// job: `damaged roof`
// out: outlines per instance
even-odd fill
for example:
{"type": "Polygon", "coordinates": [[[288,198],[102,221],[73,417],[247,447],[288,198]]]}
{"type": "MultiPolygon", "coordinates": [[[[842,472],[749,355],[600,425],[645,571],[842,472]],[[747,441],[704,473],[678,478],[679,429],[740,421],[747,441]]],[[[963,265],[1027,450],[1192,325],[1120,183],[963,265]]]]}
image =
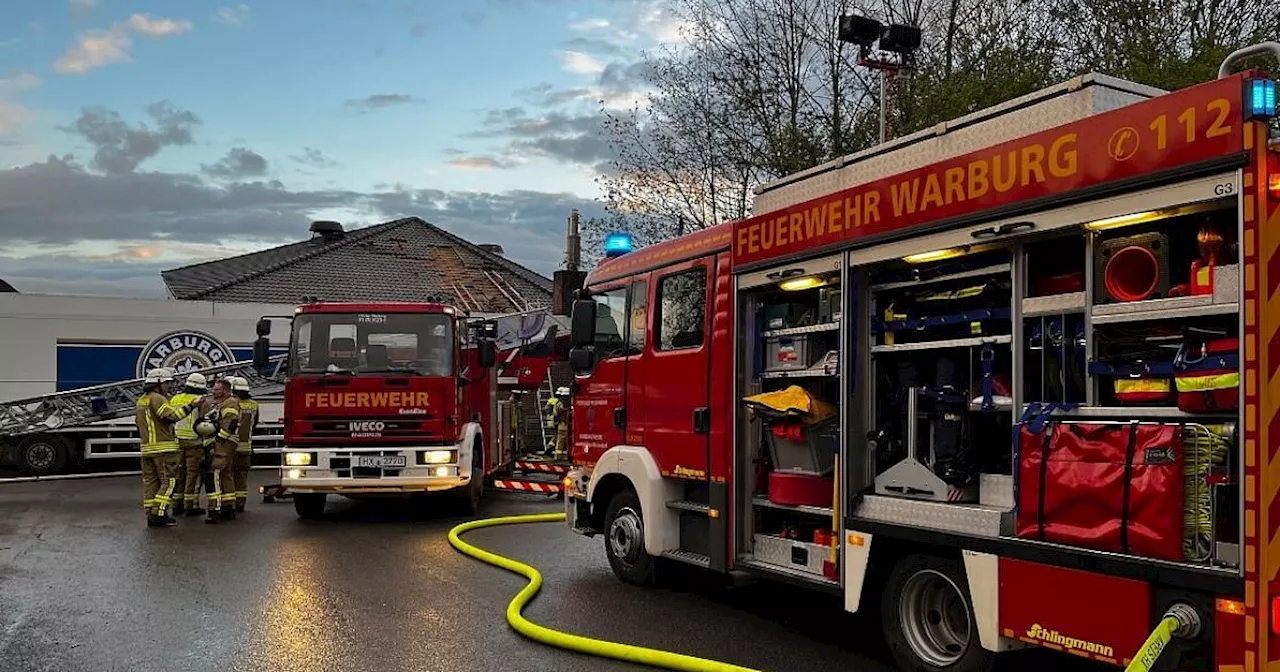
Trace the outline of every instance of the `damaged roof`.
{"type": "Polygon", "coordinates": [[[176,299],[300,304],[312,301],[348,302],[377,300],[400,301],[442,300],[474,313],[511,313],[550,305],[552,294],[552,281],[500,255],[500,247],[475,245],[419,218],[411,217],[344,232],[335,224],[307,240],[257,252],[165,271],[161,274],[171,295],[176,299]]]}

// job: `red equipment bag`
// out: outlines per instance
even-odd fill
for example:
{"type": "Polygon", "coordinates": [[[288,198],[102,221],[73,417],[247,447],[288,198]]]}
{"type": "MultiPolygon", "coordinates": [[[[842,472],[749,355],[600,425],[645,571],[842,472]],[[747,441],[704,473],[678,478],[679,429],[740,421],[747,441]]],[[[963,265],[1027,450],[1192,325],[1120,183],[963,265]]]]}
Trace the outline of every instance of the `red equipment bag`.
{"type": "Polygon", "coordinates": [[[1238,410],[1240,376],[1239,372],[1238,339],[1233,337],[1212,340],[1184,347],[1175,362],[1175,382],[1177,390],[1177,405],[1181,410],[1193,413],[1238,410]]]}
{"type": "Polygon", "coordinates": [[[1182,429],[1176,425],[1051,423],[1038,435],[1024,423],[1019,431],[1017,536],[1108,551],[1179,561],[1183,559],[1182,541],[1184,500],[1182,429]]]}

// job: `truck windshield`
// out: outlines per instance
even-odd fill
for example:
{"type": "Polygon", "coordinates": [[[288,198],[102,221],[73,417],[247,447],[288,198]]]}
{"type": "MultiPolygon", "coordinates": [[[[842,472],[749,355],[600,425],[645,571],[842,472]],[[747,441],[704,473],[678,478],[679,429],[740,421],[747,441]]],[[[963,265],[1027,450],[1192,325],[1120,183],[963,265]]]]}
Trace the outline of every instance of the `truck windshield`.
{"type": "Polygon", "coordinates": [[[453,376],[454,343],[451,317],[441,314],[386,313],[316,313],[300,315],[295,319],[289,359],[292,374],[321,373],[350,374],[399,372],[428,376],[453,376]]]}

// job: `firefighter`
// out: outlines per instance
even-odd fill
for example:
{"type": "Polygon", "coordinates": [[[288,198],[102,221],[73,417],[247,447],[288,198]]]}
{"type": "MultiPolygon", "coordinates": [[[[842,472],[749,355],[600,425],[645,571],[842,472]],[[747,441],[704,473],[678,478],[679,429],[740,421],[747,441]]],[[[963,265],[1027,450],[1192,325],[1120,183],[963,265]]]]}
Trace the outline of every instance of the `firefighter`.
{"type": "Polygon", "coordinates": [[[562,386],[555,390],[555,395],[546,402],[544,413],[547,428],[550,432],[554,432],[554,441],[552,449],[553,458],[564,458],[568,429],[568,399],[570,392],[568,388],[562,386]]]}
{"type": "Polygon", "coordinates": [[[237,438],[237,450],[233,466],[234,482],[234,504],[236,512],[244,512],[248,496],[248,477],[251,466],[252,448],[252,438],[258,421],[259,403],[252,399],[248,380],[242,377],[232,378],[232,391],[239,401],[240,417],[237,438]]]}
{"type": "Polygon", "coordinates": [[[202,465],[207,439],[196,432],[196,422],[210,411],[212,404],[207,398],[208,389],[206,377],[198,372],[188,375],[183,390],[169,401],[173,406],[184,406],[194,404],[192,412],[175,424],[174,428],[180,451],[180,457],[176,480],[183,496],[174,503],[174,515],[200,516],[206,512],[199,507],[199,495],[203,472],[202,465]]]}
{"type": "Polygon", "coordinates": [[[176,520],[169,516],[172,498],[177,486],[175,477],[179,453],[173,425],[192,412],[192,405],[176,406],[167,399],[168,386],[175,379],[169,370],[161,368],[149,371],[144,380],[143,394],[136,402],[135,420],[139,433],[141,446],[144,493],[144,504],[148,527],[166,527],[176,524],[176,520]]]}
{"type": "Polygon", "coordinates": [[[208,507],[206,522],[211,524],[235,519],[234,505],[235,501],[233,468],[237,450],[238,425],[240,420],[239,400],[232,394],[232,384],[230,378],[221,378],[213,384],[213,395],[218,427],[210,468],[212,489],[207,489],[208,507]]]}

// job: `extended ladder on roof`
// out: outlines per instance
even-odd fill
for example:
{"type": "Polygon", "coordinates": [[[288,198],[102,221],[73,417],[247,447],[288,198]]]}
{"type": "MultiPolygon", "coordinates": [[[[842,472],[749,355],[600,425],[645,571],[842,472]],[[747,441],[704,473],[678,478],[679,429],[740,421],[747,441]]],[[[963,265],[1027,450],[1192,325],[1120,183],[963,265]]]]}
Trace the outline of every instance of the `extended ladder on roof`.
{"type": "MultiPolygon", "coordinates": [[[[144,378],[132,379],[0,403],[0,436],[18,436],[124,417],[134,414],[137,400],[143,395],[144,378]]],[[[285,358],[283,354],[270,359],[271,367],[264,373],[255,368],[252,362],[236,362],[183,372],[178,378],[198,372],[211,380],[218,377],[237,376],[247,378],[254,396],[279,395],[284,388],[280,376],[285,358]]]]}

